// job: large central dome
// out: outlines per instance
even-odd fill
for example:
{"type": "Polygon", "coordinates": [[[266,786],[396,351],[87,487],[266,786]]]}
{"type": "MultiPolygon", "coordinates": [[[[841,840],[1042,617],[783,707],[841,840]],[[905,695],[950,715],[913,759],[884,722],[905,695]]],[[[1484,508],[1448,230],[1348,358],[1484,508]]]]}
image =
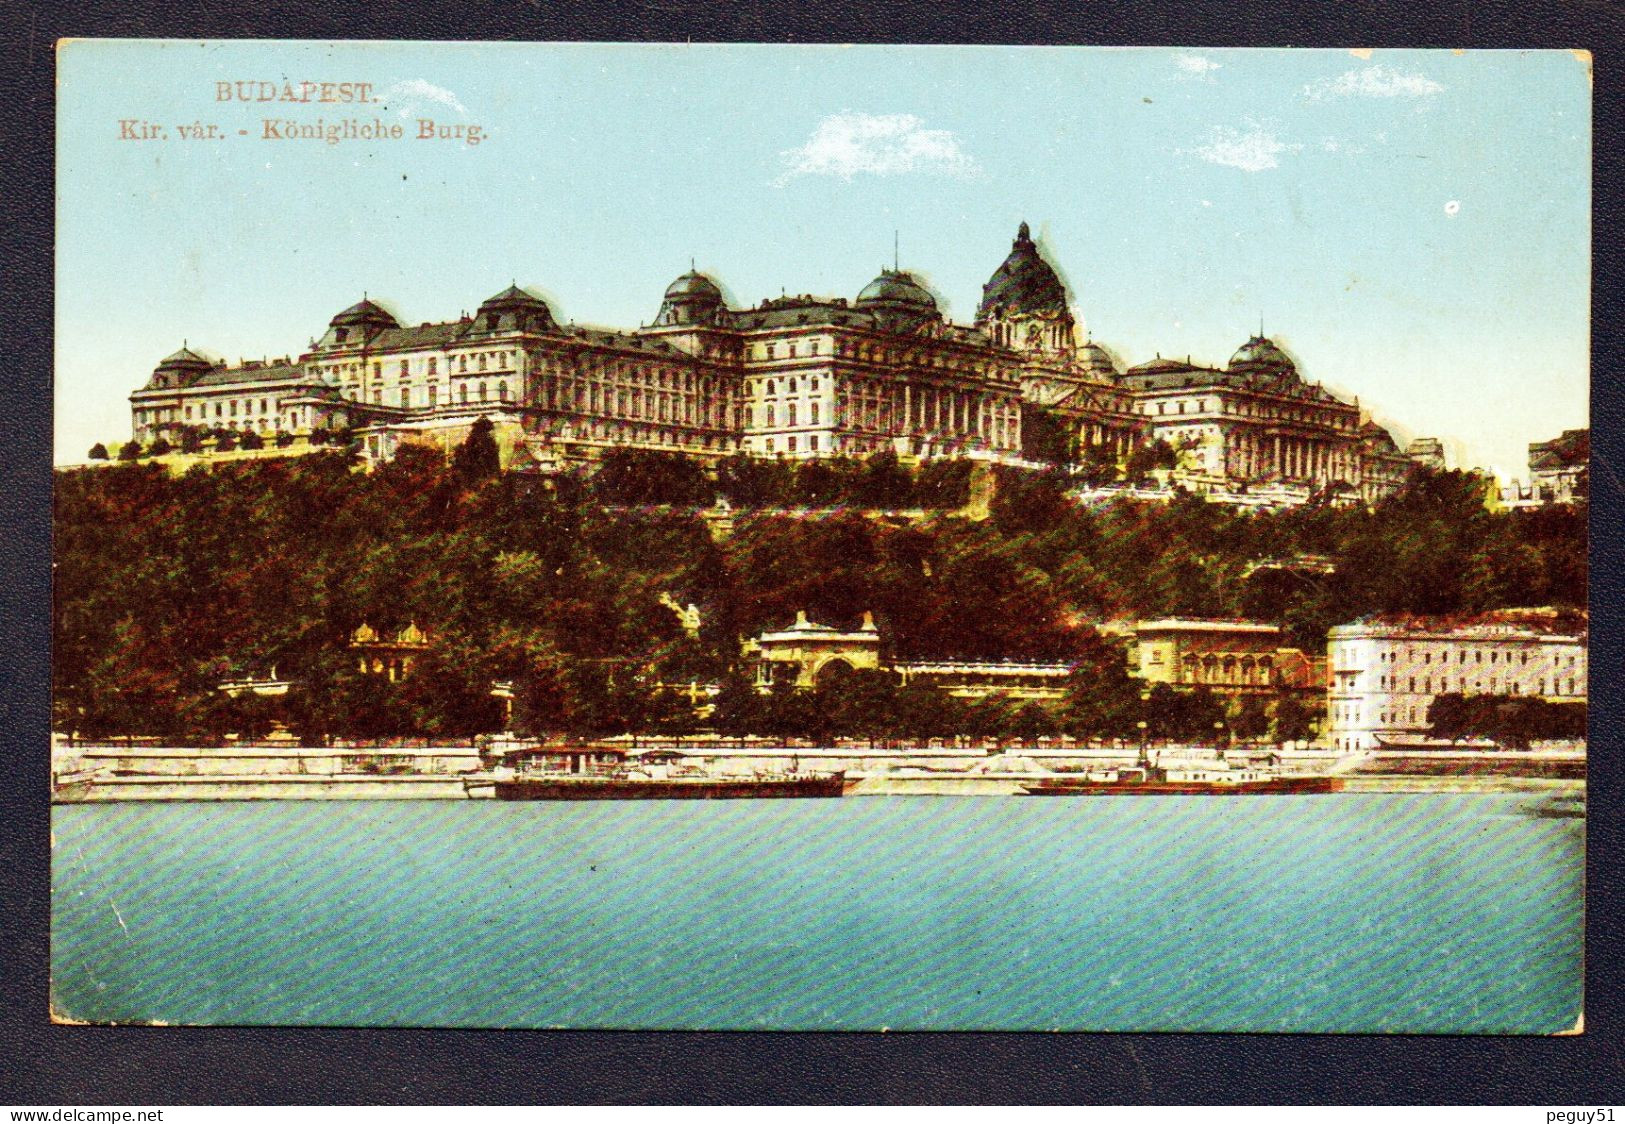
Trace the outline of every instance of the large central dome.
{"type": "Polygon", "coordinates": [[[1066,314],[1068,301],[1065,287],[1051,266],[1044,261],[1030,235],[1028,224],[1023,221],[1008,256],[985,285],[977,316],[979,322],[999,315],[1066,314]]]}

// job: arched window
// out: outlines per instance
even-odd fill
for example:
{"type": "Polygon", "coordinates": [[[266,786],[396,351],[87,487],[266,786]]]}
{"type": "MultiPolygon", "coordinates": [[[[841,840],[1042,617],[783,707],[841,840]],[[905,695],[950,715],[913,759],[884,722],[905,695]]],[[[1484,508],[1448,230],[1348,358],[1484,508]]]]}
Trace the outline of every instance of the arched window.
{"type": "Polygon", "coordinates": [[[488,400],[487,385],[483,380],[478,385],[478,401],[485,402],[488,400]]]}
{"type": "Polygon", "coordinates": [[[468,401],[468,388],[466,382],[459,385],[458,390],[459,402],[465,405],[468,401]]]}
{"type": "Polygon", "coordinates": [[[499,401],[507,401],[508,395],[508,385],[505,380],[500,380],[498,384],[497,395],[499,401]]]}
{"type": "Polygon", "coordinates": [[[487,355],[483,354],[478,355],[477,363],[479,372],[483,372],[487,370],[487,355]]]}

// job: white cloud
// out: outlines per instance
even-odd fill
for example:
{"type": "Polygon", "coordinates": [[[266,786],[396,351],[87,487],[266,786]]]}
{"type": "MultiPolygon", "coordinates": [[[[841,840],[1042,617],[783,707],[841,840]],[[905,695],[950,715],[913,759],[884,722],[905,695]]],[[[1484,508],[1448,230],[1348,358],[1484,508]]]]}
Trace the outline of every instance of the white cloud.
{"type": "Polygon", "coordinates": [[[447,106],[460,114],[466,112],[465,108],[453,92],[422,79],[413,79],[395,83],[384,92],[383,101],[387,104],[399,104],[398,114],[404,118],[414,114],[422,102],[431,102],[447,106]]]}
{"type": "Polygon", "coordinates": [[[1174,65],[1184,74],[1200,77],[1222,68],[1220,64],[1202,56],[1186,54],[1176,54],[1173,58],[1174,65]]]}
{"type": "Polygon", "coordinates": [[[1312,100],[1320,100],[1330,97],[1421,97],[1436,94],[1446,89],[1442,84],[1419,73],[1406,74],[1382,65],[1375,65],[1361,69],[1349,71],[1335,78],[1325,79],[1304,87],[1303,96],[1312,100]]]}
{"type": "Polygon", "coordinates": [[[909,114],[872,114],[845,112],[823,118],[805,144],[780,154],[786,169],[776,182],[780,185],[800,175],[830,175],[849,180],[861,173],[884,176],[917,172],[968,177],[980,171],[974,159],[964,151],[957,137],[951,131],[925,128],[922,119],[909,114]]]}
{"type": "Polygon", "coordinates": [[[1237,168],[1250,173],[1279,167],[1279,154],[1300,152],[1302,145],[1283,142],[1273,132],[1251,122],[1247,132],[1231,127],[1215,127],[1207,144],[1187,152],[1210,163],[1237,168]]]}

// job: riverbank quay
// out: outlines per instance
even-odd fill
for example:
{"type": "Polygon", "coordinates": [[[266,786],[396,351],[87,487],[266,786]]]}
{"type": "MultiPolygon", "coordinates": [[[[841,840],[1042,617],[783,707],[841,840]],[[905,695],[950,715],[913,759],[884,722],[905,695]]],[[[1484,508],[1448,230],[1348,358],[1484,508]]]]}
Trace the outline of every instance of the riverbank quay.
{"type": "Polygon", "coordinates": [[[466,799],[470,794],[465,780],[480,773],[485,764],[475,745],[301,747],[293,745],[250,745],[215,747],[186,747],[151,745],[58,745],[53,746],[53,802],[62,803],[171,800],[394,799],[466,799]]]}
{"type": "MultiPolygon", "coordinates": [[[[486,799],[494,796],[494,781],[507,772],[491,768],[491,746],[220,747],[84,746],[61,750],[54,773],[53,801],[60,803],[173,800],[353,800],[486,799]]],[[[1008,748],[996,754],[982,748],[929,746],[872,748],[848,745],[809,748],[756,744],[741,745],[660,743],[656,748],[680,753],[683,764],[720,778],[803,771],[846,773],[849,796],[897,795],[974,796],[1023,795],[1032,780],[1134,766],[1140,758],[1138,748],[1008,748]]],[[[1481,749],[1339,753],[1317,748],[1234,747],[1222,752],[1212,747],[1167,746],[1148,751],[1160,762],[1231,764],[1266,768],[1281,776],[1336,776],[1347,792],[1576,792],[1584,790],[1584,749],[1516,751],[1481,749]]]]}
{"type": "Polygon", "coordinates": [[[119,776],[100,774],[71,774],[59,779],[53,794],[53,803],[91,803],[141,801],[372,800],[460,800],[492,794],[489,782],[480,793],[472,792],[465,776],[415,774],[383,776],[344,775],[322,776],[307,775],[119,776]]]}

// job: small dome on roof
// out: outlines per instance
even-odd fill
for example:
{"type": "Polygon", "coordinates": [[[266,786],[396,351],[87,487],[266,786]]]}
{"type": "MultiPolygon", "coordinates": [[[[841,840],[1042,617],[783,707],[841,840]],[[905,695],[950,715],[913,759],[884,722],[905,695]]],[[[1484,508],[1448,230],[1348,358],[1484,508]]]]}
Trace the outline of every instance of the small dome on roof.
{"type": "Polygon", "coordinates": [[[361,324],[371,324],[386,327],[400,327],[399,323],[392,314],[367,298],[335,315],[330,322],[331,326],[347,326],[361,324]]]}
{"type": "Polygon", "coordinates": [[[935,298],[908,272],[883,269],[880,275],[867,285],[859,294],[856,301],[858,307],[890,306],[900,311],[904,310],[936,313],[938,308],[935,298]]]}
{"type": "Polygon", "coordinates": [[[183,346],[183,348],[168,356],[160,362],[157,369],[209,368],[213,366],[210,361],[183,346]]]}
{"type": "Polygon", "coordinates": [[[1127,373],[1135,375],[1195,370],[1194,366],[1187,361],[1170,358],[1159,357],[1130,368],[1127,373]]]}
{"type": "Polygon", "coordinates": [[[1077,361],[1080,367],[1093,373],[1104,375],[1115,375],[1119,372],[1116,362],[1105,348],[1091,340],[1082,345],[1077,351],[1077,361]]]}
{"type": "Polygon", "coordinates": [[[1296,371],[1295,364],[1273,341],[1261,336],[1253,336],[1232,357],[1228,365],[1231,370],[1242,368],[1266,368],[1289,371],[1296,371]]]}
{"type": "Polygon", "coordinates": [[[726,308],[720,287],[706,275],[692,269],[672,282],[665,292],[655,325],[661,327],[715,323],[725,315],[726,308]]]}
{"type": "Polygon", "coordinates": [[[478,308],[475,323],[479,331],[503,331],[545,329],[553,323],[551,311],[546,302],[516,285],[510,285],[507,289],[485,300],[478,308]]]}
{"type": "Polygon", "coordinates": [[[720,303],[722,299],[721,290],[713,280],[704,274],[693,269],[674,280],[665,292],[664,296],[667,301],[690,301],[701,300],[720,303]]]}
{"type": "Polygon", "coordinates": [[[547,305],[542,299],[514,285],[510,285],[508,288],[484,301],[479,307],[480,311],[493,310],[504,310],[512,308],[527,307],[546,309],[547,305]]]}

